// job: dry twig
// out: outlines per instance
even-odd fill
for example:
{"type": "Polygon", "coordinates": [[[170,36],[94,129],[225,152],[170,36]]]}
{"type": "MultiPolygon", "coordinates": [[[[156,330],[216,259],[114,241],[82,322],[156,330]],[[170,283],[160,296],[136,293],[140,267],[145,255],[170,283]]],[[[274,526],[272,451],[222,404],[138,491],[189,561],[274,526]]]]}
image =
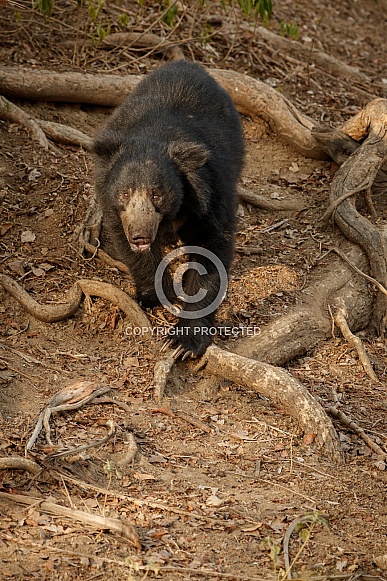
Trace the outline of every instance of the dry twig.
{"type": "Polygon", "coordinates": [[[134,528],[130,523],[124,522],[120,519],[110,518],[88,513],[71,508],[66,507],[38,498],[0,492],[0,498],[10,500],[19,504],[30,505],[38,507],[42,510],[52,514],[65,517],[73,521],[77,521],[90,526],[96,529],[108,530],[119,535],[129,541],[132,545],[138,549],[142,548],[138,535],[134,528]]]}
{"type": "Polygon", "coordinates": [[[329,406],[325,411],[341,421],[343,425],[347,426],[350,429],[362,439],[367,445],[373,451],[384,460],[387,458],[387,453],[366,434],[362,428],[361,428],[352,420],[345,414],[333,406],[329,406]]]}
{"type": "Polygon", "coordinates": [[[345,308],[339,307],[335,311],[333,316],[336,324],[340,329],[343,335],[347,342],[355,348],[357,352],[364,369],[370,378],[375,382],[380,383],[374,371],[371,363],[361,340],[353,334],[349,328],[347,321],[347,314],[345,308]]]}

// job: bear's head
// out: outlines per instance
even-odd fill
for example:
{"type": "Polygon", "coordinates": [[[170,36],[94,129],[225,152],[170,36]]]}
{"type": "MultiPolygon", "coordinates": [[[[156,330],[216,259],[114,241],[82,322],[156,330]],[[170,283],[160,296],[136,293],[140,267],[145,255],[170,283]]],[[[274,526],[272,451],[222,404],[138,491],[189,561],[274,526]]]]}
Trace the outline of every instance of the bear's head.
{"type": "Polygon", "coordinates": [[[103,205],[116,210],[119,216],[131,250],[137,252],[145,252],[149,250],[157,235],[158,229],[162,220],[175,220],[184,202],[189,206],[194,205],[198,214],[207,213],[208,196],[204,180],[200,178],[198,170],[204,166],[209,158],[209,152],[203,145],[185,141],[170,142],[167,146],[162,144],[142,142],[138,140],[123,140],[105,132],[94,143],[93,149],[98,157],[96,165],[96,185],[99,196],[103,198],[103,205]]]}

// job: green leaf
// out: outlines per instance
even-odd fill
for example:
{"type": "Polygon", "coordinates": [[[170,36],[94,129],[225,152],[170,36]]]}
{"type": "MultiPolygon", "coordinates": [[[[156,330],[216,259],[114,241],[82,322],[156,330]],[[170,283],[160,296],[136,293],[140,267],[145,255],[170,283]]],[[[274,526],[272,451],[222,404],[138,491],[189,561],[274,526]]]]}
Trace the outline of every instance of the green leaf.
{"type": "Polygon", "coordinates": [[[166,11],[162,19],[165,24],[171,28],[176,20],[178,12],[178,7],[176,4],[166,11]]]}
{"type": "Polygon", "coordinates": [[[52,13],[53,7],[53,0],[36,0],[36,4],[35,5],[42,13],[46,17],[50,17],[52,13]]]}

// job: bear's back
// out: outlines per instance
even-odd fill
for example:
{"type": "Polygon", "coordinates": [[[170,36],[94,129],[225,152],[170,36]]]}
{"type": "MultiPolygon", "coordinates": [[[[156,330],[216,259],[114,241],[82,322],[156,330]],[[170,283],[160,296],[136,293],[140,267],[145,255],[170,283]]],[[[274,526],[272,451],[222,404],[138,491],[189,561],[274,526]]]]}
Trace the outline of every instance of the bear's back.
{"type": "Polygon", "coordinates": [[[198,64],[184,60],[179,60],[163,65],[145,77],[114,114],[109,124],[110,128],[119,132],[130,130],[133,125],[157,123],[161,115],[164,119],[168,114],[176,121],[180,118],[195,124],[195,119],[203,126],[205,118],[211,124],[215,122],[222,123],[228,122],[237,129],[239,123],[239,119],[231,98],[209,74],[198,64]]]}

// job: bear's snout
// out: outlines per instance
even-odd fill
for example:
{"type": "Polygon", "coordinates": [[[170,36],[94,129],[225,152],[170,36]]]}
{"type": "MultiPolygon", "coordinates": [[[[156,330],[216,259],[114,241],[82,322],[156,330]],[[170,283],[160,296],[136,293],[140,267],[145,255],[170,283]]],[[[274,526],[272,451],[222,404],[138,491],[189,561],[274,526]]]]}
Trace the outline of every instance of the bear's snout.
{"type": "Polygon", "coordinates": [[[131,250],[135,252],[145,252],[149,250],[156,237],[158,229],[162,216],[156,210],[148,194],[145,190],[135,190],[131,195],[125,209],[120,214],[121,219],[126,237],[129,243],[131,250]]]}

